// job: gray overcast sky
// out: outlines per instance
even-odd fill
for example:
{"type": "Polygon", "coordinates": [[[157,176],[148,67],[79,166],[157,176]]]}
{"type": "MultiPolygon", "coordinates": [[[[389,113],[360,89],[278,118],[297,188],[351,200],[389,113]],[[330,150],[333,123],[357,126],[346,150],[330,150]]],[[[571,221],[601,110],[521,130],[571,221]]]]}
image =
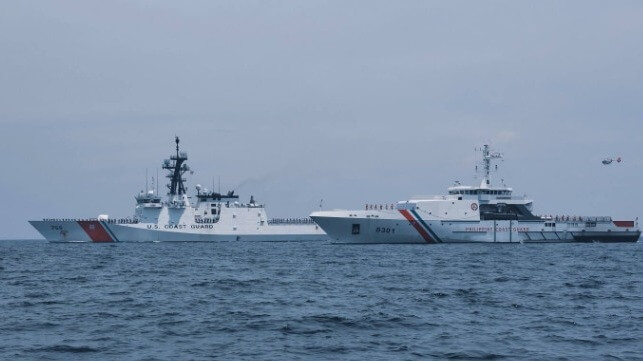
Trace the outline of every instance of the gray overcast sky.
{"type": "Polygon", "coordinates": [[[188,179],[191,191],[198,182],[210,188],[214,177],[221,177],[222,190],[236,189],[245,201],[251,194],[266,204],[269,216],[303,216],[317,209],[322,198],[325,208],[362,208],[365,203],[393,202],[418,194],[441,194],[456,180],[474,184],[475,147],[489,141],[506,155],[500,174],[517,193],[533,197],[537,214],[612,215],[620,219],[642,216],[643,178],[643,1],[287,1],[4,1],[0,3],[0,116],[3,162],[0,183],[5,195],[0,210],[0,238],[37,238],[26,220],[54,217],[132,216],[135,194],[144,187],[146,167],[152,175],[172,150],[174,134],[178,135],[196,173],[188,179]],[[600,162],[606,156],[623,156],[624,163],[605,167],[600,162]]]}

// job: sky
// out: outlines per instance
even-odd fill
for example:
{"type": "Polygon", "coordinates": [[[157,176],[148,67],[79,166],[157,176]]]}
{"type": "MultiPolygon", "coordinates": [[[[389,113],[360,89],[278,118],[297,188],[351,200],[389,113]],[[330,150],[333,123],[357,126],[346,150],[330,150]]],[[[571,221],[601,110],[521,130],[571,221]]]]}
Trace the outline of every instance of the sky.
{"type": "Polygon", "coordinates": [[[0,239],[40,238],[26,221],[44,218],[85,218],[105,214],[115,217],[133,216],[135,195],[145,187],[146,170],[151,177],[173,151],[176,134],[194,172],[186,182],[192,193],[196,184],[225,191],[233,189],[246,201],[252,195],[265,206],[269,217],[300,217],[319,209],[362,209],[365,203],[392,203],[416,195],[443,194],[455,180],[475,185],[476,147],[489,143],[504,155],[497,175],[518,194],[534,199],[534,211],[539,214],[610,215],[620,220],[643,216],[643,2],[637,1],[265,1],[62,0],[58,1],[0,1],[0,151],[3,155],[0,187],[5,191],[0,212],[0,239]],[[602,158],[622,156],[621,164],[601,165],[602,158]]]}

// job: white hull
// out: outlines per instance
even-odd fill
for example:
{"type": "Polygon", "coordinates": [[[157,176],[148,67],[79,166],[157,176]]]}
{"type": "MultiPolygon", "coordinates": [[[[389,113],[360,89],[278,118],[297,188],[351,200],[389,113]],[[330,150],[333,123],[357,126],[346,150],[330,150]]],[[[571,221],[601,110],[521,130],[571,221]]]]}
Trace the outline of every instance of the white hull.
{"type": "Polygon", "coordinates": [[[124,219],[110,219],[108,215],[101,215],[95,219],[47,219],[29,222],[35,228],[50,242],[182,242],[253,241],[320,241],[328,239],[324,231],[309,218],[268,219],[264,206],[255,202],[251,195],[249,203],[241,203],[238,195],[231,191],[226,194],[211,192],[197,184],[196,201],[192,201],[186,192],[184,175],[191,170],[187,165],[187,153],[179,151],[179,138],[175,137],[176,152],[163,162],[163,169],[167,171],[169,180],[167,198],[164,202],[155,190],[142,191],[135,197],[136,205],[133,217],[124,219]]]}
{"type": "Polygon", "coordinates": [[[39,231],[47,241],[54,242],[214,242],[237,241],[265,241],[269,242],[288,241],[320,241],[327,240],[328,236],[315,224],[271,225],[258,225],[252,229],[232,229],[226,230],[211,224],[195,224],[184,227],[187,229],[161,229],[155,224],[138,223],[134,224],[117,224],[96,220],[45,220],[41,221],[30,221],[31,225],[39,231]],[[201,228],[191,228],[192,226],[201,228]]]}
{"type": "Polygon", "coordinates": [[[364,210],[345,210],[314,212],[310,216],[328,235],[332,242],[351,243],[509,243],[580,242],[637,242],[641,234],[637,221],[614,221],[609,217],[553,216],[539,216],[532,214],[533,202],[525,197],[513,197],[513,189],[505,186],[494,187],[490,179],[491,161],[502,158],[502,154],[492,151],[488,144],[481,148],[483,162],[481,168],[485,174],[479,186],[463,186],[458,180],[453,187],[448,187],[448,195],[428,196],[417,196],[390,206],[367,204],[364,210]]]}
{"type": "Polygon", "coordinates": [[[552,222],[544,220],[540,221],[446,220],[425,220],[418,213],[412,214],[413,220],[409,220],[398,210],[352,211],[324,211],[311,213],[311,218],[325,230],[332,242],[340,243],[511,243],[596,242],[636,242],[640,236],[640,232],[631,221],[623,223],[606,218],[597,222],[592,218],[592,227],[588,229],[586,221],[566,221],[552,222]],[[554,224],[554,227],[545,225],[554,224]]]}

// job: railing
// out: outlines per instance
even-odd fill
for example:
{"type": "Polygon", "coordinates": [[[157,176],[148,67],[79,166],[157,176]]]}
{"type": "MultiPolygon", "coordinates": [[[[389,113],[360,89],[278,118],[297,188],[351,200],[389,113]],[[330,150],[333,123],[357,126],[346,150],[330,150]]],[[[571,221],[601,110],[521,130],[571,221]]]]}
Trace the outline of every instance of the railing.
{"type": "Polygon", "coordinates": [[[88,221],[101,221],[105,222],[109,224],[138,224],[140,220],[136,219],[127,218],[117,219],[108,219],[86,218],[81,219],[77,218],[46,218],[42,221],[57,222],[65,222],[65,221],[69,222],[88,221]]]}
{"type": "Polygon", "coordinates": [[[219,219],[217,218],[195,218],[195,223],[202,224],[212,224],[217,223],[219,219]]]}
{"type": "Polygon", "coordinates": [[[273,225],[278,224],[283,224],[287,225],[294,224],[314,224],[314,222],[311,218],[307,217],[303,218],[277,218],[269,219],[267,223],[273,225]]]}
{"type": "Polygon", "coordinates": [[[393,210],[395,209],[395,205],[393,204],[383,204],[366,204],[365,206],[365,210],[393,210]]]}
{"type": "Polygon", "coordinates": [[[608,216],[580,216],[558,215],[541,215],[540,218],[544,220],[550,220],[560,222],[611,222],[612,218],[608,216]]]}
{"type": "Polygon", "coordinates": [[[131,219],[127,218],[125,219],[110,219],[104,220],[106,223],[111,224],[138,224],[140,220],[136,219],[131,219]]]}

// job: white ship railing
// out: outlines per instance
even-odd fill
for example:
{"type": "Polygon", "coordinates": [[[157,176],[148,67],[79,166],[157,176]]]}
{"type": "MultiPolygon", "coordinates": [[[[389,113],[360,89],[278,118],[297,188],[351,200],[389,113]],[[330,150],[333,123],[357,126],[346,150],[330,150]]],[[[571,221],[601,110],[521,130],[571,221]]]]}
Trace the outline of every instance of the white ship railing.
{"type": "Polygon", "coordinates": [[[294,224],[314,224],[315,222],[310,218],[308,217],[304,217],[306,218],[276,218],[270,219],[268,220],[268,224],[274,225],[281,224],[289,225],[294,224]]]}
{"type": "Polygon", "coordinates": [[[53,222],[67,222],[90,221],[100,221],[105,222],[109,224],[136,224],[140,223],[138,219],[133,219],[129,218],[100,220],[96,218],[46,218],[42,221],[53,222]]]}
{"type": "Polygon", "coordinates": [[[217,218],[195,218],[195,223],[202,224],[212,224],[217,223],[219,219],[217,218]]]}
{"type": "Polygon", "coordinates": [[[539,217],[544,220],[550,220],[560,222],[608,222],[606,223],[612,222],[612,218],[609,216],[581,216],[559,215],[540,215],[539,217]]]}

